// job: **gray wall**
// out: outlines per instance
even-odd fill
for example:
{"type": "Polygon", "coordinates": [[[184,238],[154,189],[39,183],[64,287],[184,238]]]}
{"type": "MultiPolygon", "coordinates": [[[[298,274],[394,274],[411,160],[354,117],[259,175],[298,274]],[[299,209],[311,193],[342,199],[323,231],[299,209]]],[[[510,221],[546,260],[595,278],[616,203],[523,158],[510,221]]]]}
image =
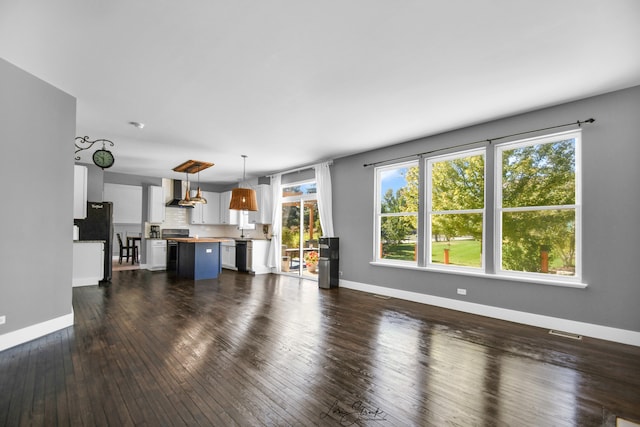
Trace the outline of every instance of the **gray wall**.
{"type": "MultiPolygon", "coordinates": [[[[87,201],[96,201],[100,202],[103,201],[104,183],[104,171],[92,163],[84,165],[87,166],[87,201]]],[[[92,155],[94,151],[89,151],[86,156],[92,155]]]]}
{"type": "Polygon", "coordinates": [[[12,65],[0,58],[0,136],[2,156],[0,172],[6,191],[3,208],[0,212],[3,231],[0,241],[2,258],[0,272],[0,315],[6,315],[6,324],[0,326],[0,335],[67,315],[72,312],[72,262],[73,254],[72,231],[73,221],[74,149],[76,102],[74,98],[12,65]]]}
{"type": "Polygon", "coordinates": [[[639,260],[640,238],[640,192],[637,187],[640,180],[640,86],[629,89],[495,121],[362,154],[335,160],[332,169],[334,224],[336,235],[341,238],[341,268],[344,280],[427,294],[435,296],[634,331],[640,331],[640,281],[634,269],[639,260]],[[374,186],[374,167],[364,168],[363,164],[427,151],[436,147],[446,147],[591,118],[597,119],[594,124],[583,126],[583,278],[590,285],[585,289],[579,289],[386,267],[372,266],[374,186]],[[457,287],[468,289],[465,297],[456,294],[457,287]]]}

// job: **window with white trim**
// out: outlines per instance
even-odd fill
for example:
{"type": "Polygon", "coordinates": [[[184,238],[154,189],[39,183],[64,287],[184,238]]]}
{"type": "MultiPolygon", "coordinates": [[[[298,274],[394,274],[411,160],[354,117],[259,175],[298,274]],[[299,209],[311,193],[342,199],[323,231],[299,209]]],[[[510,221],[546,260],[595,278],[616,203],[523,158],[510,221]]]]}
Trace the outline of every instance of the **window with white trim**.
{"type": "Polygon", "coordinates": [[[502,276],[517,279],[550,282],[581,282],[581,211],[581,129],[566,132],[498,144],[480,149],[460,151],[419,161],[405,162],[376,168],[376,195],[374,261],[383,263],[502,276]],[[493,183],[493,203],[487,203],[485,183],[493,183]],[[494,166],[486,169],[486,156],[491,156],[494,166]],[[424,188],[422,195],[418,190],[422,184],[424,188]],[[494,218],[492,223],[487,224],[487,218],[494,218]]]}
{"type": "Polygon", "coordinates": [[[581,254],[580,246],[581,226],[580,172],[581,131],[571,131],[547,136],[496,145],[496,189],[495,226],[496,270],[497,274],[523,275],[529,277],[579,278],[581,254]]]}
{"type": "Polygon", "coordinates": [[[419,179],[419,166],[417,160],[394,165],[376,168],[376,229],[374,255],[374,259],[394,263],[417,264],[417,245],[419,193],[418,189],[419,179]]]}
{"type": "Polygon", "coordinates": [[[483,251],[485,212],[485,149],[435,157],[426,160],[426,198],[427,202],[425,236],[427,260],[427,266],[457,269],[484,269],[483,251]]]}

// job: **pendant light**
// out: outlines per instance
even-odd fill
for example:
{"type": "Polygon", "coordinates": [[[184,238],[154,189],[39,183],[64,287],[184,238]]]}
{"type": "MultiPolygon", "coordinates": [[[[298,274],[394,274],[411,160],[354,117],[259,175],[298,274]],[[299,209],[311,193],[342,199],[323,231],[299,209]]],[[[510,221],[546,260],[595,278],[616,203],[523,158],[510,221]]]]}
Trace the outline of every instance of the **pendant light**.
{"type": "MultiPolygon", "coordinates": [[[[258,211],[257,200],[255,190],[248,188],[244,188],[240,187],[232,189],[231,201],[230,202],[229,209],[235,210],[258,211]]],[[[246,167],[246,155],[241,155],[244,161],[243,174],[243,181],[240,185],[244,184],[245,179],[246,167]]]]}
{"type": "Polygon", "coordinates": [[[186,174],[187,182],[186,189],[186,193],[184,197],[178,203],[179,206],[188,207],[194,207],[195,203],[190,199],[190,194],[188,172],[186,174]]]}
{"type": "Polygon", "coordinates": [[[197,165],[198,169],[198,184],[196,196],[192,199],[191,200],[192,202],[197,203],[203,204],[207,204],[207,202],[206,198],[202,197],[200,186],[200,181],[199,174],[200,170],[200,166],[199,164],[197,165]]]}

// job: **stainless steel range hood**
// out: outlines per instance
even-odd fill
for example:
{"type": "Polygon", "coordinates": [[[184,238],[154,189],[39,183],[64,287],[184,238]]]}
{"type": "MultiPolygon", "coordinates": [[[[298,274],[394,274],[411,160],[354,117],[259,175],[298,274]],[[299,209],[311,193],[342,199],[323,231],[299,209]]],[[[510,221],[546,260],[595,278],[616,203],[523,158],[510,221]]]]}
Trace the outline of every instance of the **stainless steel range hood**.
{"type": "Polygon", "coordinates": [[[179,203],[183,197],[182,192],[182,180],[173,180],[173,199],[165,205],[167,207],[184,208],[192,208],[195,206],[181,206],[179,203]]]}

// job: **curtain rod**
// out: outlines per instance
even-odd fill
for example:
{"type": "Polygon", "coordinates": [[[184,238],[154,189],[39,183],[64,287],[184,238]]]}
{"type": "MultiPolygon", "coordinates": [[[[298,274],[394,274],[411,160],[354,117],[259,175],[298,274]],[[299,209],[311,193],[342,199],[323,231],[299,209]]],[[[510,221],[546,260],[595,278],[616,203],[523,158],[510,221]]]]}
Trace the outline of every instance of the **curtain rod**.
{"type": "Polygon", "coordinates": [[[319,164],[328,163],[326,164],[331,165],[333,164],[333,160],[329,160],[325,161],[309,165],[303,166],[296,168],[283,171],[270,174],[269,177],[279,174],[284,175],[295,172],[299,172],[305,170],[313,169],[316,165],[321,165],[319,164]]]}
{"type": "Polygon", "coordinates": [[[412,157],[419,157],[441,151],[449,150],[453,149],[481,143],[482,142],[487,142],[490,144],[494,141],[507,138],[553,129],[575,125],[579,127],[585,123],[592,123],[596,121],[593,117],[583,121],[580,121],[559,125],[533,130],[487,139],[461,144],[449,147],[436,149],[420,153],[374,162],[362,165],[365,167],[375,166],[380,164],[404,159],[412,157]]]}

